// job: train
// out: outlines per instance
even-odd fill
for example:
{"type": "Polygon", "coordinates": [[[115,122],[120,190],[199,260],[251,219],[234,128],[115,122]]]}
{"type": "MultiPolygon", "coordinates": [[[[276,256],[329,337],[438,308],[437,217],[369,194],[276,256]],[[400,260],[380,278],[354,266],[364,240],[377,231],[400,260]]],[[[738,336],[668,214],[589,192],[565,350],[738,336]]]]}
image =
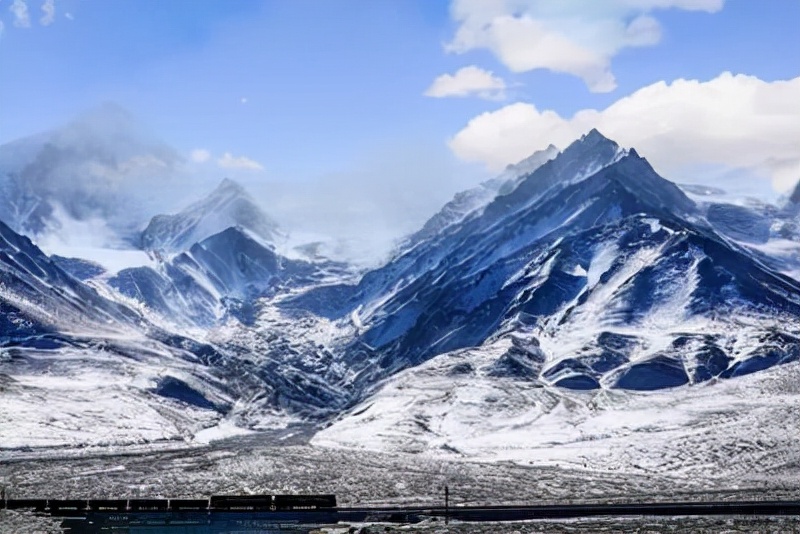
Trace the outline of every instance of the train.
{"type": "Polygon", "coordinates": [[[336,496],[331,494],[317,494],[313,495],[216,495],[203,499],[33,499],[0,499],[0,509],[17,510],[26,509],[57,516],[64,515],[81,515],[93,512],[272,512],[334,511],[337,507],[336,496]]]}

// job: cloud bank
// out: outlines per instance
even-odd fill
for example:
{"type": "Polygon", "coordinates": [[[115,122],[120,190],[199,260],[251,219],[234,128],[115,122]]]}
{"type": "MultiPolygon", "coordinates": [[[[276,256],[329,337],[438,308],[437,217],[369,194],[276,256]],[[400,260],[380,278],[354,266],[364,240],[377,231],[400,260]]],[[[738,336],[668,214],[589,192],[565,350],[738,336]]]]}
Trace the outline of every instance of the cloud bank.
{"type": "Polygon", "coordinates": [[[458,97],[477,96],[481,98],[492,100],[501,100],[505,98],[506,85],[503,79],[493,75],[493,73],[473,65],[459,69],[454,75],[444,74],[436,78],[432,84],[425,92],[425,96],[440,98],[447,97],[458,97]]]}
{"type": "Polygon", "coordinates": [[[655,10],[671,8],[713,13],[722,9],[724,0],[606,0],[591,2],[582,0],[452,0],[451,16],[459,25],[454,37],[446,46],[447,51],[460,54],[479,49],[487,49],[503,64],[513,72],[524,72],[536,69],[543,69],[579,76],[593,92],[609,92],[616,88],[616,81],[611,69],[611,60],[621,49],[654,45],[661,40],[661,28],[658,22],[650,13],[655,10]]]}
{"type": "Polygon", "coordinates": [[[217,160],[218,166],[225,169],[236,170],[262,171],[265,169],[261,164],[254,160],[244,156],[235,157],[229,152],[225,152],[222,157],[217,160]]]}
{"type": "Polygon", "coordinates": [[[775,191],[785,192],[800,180],[800,77],[783,81],[766,82],[752,76],[724,73],[709,81],[679,79],[669,84],[660,81],[619,100],[604,110],[583,109],[571,117],[563,117],[553,111],[541,111],[529,103],[515,103],[475,117],[447,143],[460,159],[484,163],[490,170],[497,171],[552,143],[562,147],[592,128],[598,128],[601,132],[625,146],[633,146],[667,177],[685,179],[692,170],[710,166],[747,170],[749,174],[769,179],[775,191]]]}

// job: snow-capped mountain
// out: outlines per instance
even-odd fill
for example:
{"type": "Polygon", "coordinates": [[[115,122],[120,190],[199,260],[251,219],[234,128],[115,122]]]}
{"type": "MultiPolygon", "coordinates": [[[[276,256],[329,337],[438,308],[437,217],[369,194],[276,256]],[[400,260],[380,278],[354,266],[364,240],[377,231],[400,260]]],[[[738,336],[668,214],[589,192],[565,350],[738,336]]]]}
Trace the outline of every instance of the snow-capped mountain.
{"type": "MultiPolygon", "coordinates": [[[[779,273],[768,260],[773,251],[756,249],[765,214],[728,205],[697,205],[672,184],[663,179],[632,150],[574,178],[550,179],[561,158],[579,148],[594,132],[531,175],[505,198],[499,196],[477,217],[452,230],[435,245],[446,253],[415,249],[415,276],[406,268],[401,284],[387,265],[381,285],[399,290],[375,297],[357,287],[343,308],[362,298],[352,313],[362,341],[358,356],[383,367],[386,377],[361,401],[312,438],[314,445],[486,460],[507,460],[537,466],[564,466],[600,472],[709,476],[709,465],[741,479],[756,471],[776,472],[797,459],[794,432],[785,428],[785,420],[795,414],[800,354],[800,283],[779,273]],[[529,201],[515,196],[523,190],[538,192],[529,201]],[[534,187],[537,182],[550,184],[544,193],[534,187]]],[[[363,374],[382,374],[375,367],[363,366],[363,374]]],[[[614,143],[595,139],[595,146],[614,143]]]]}
{"type": "MultiPolygon", "coordinates": [[[[175,325],[211,327],[232,316],[245,323],[251,323],[258,307],[257,299],[295,288],[319,283],[342,274],[347,267],[318,256],[312,261],[287,258],[277,251],[275,243],[284,237],[277,224],[259,208],[255,201],[243,187],[230,179],[225,179],[211,194],[174,215],[156,215],[141,235],[141,245],[154,259],[154,265],[126,268],[108,278],[107,283],[120,293],[141,303],[175,325]]],[[[87,266],[77,264],[84,272],[87,266]]]]}
{"type": "Polygon", "coordinates": [[[231,227],[239,227],[251,233],[268,245],[274,245],[282,236],[278,224],[262,211],[243,187],[229,179],[225,179],[209,196],[189,206],[179,213],[172,215],[158,215],[152,218],[141,236],[141,246],[146,250],[170,253],[186,251],[195,244],[223,231],[231,227]]]}
{"type": "Polygon", "coordinates": [[[800,283],[771,270],[747,251],[714,231],[694,204],[678,187],[657,175],[645,159],[592,131],[521,181],[513,191],[497,197],[485,209],[367,275],[356,288],[329,287],[311,291],[288,303],[331,318],[349,317],[360,333],[346,351],[345,359],[357,373],[356,383],[363,387],[443,353],[482,344],[515,333],[528,339],[523,357],[498,363],[496,375],[519,376],[572,388],[658,389],[744,373],[800,358],[800,283]]]}

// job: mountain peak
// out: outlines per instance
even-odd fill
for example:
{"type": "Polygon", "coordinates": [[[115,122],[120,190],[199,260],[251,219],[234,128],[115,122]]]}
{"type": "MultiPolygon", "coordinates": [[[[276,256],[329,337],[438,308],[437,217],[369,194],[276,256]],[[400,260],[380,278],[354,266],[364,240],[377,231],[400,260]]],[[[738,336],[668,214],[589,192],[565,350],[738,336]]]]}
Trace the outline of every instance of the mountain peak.
{"type": "Polygon", "coordinates": [[[789,200],[792,203],[796,204],[800,204],[800,181],[799,181],[796,186],[792,194],[790,195],[789,200]]]}
{"type": "Polygon", "coordinates": [[[585,145],[594,146],[603,143],[611,143],[615,145],[618,144],[605,136],[601,133],[596,128],[592,128],[589,132],[581,136],[579,142],[585,145]]]}
{"type": "Polygon", "coordinates": [[[210,196],[226,195],[249,196],[249,194],[243,186],[237,182],[231,179],[226,177],[219,184],[210,196]]]}
{"type": "Polygon", "coordinates": [[[243,186],[234,180],[230,178],[226,177],[219,184],[217,188],[218,190],[231,188],[234,189],[243,190],[243,186]]]}

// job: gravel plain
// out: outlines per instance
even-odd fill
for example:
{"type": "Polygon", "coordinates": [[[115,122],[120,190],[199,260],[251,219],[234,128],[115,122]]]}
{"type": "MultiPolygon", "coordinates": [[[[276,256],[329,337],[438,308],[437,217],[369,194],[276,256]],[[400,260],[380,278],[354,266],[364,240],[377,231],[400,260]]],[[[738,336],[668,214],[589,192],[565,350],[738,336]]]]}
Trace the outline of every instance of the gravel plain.
{"type": "MultiPolygon", "coordinates": [[[[449,486],[452,505],[529,504],[577,502],[634,502],[639,501],[800,499],[800,486],[785,482],[795,477],[768,480],[755,477],[749,482],[728,480],[723,477],[694,480],[684,478],[584,471],[563,467],[526,466],[512,463],[481,463],[411,455],[328,449],[307,445],[309,433],[301,429],[290,433],[241,436],[200,447],[157,451],[71,452],[68,456],[55,453],[43,458],[40,453],[19,451],[0,460],[0,482],[11,498],[73,498],[206,497],[213,494],[306,493],[336,493],[340,506],[391,505],[442,505],[444,487],[449,486]]],[[[800,532],[800,517],[757,518],[733,517],[729,518],[606,518],[602,519],[491,524],[450,524],[433,521],[411,526],[375,525],[365,526],[371,532],[521,532],[800,532]]],[[[59,532],[50,519],[6,511],[0,515],[0,532],[23,534],[59,532]]]]}

